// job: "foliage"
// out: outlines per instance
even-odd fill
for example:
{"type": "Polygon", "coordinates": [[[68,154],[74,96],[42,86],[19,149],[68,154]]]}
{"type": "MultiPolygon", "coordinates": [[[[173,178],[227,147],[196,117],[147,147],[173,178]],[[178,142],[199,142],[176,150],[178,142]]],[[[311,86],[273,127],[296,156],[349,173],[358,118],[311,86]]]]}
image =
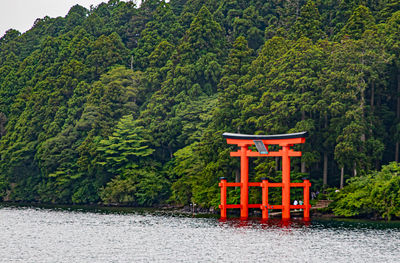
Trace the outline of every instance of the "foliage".
{"type": "Polygon", "coordinates": [[[121,118],[117,125],[113,134],[106,139],[100,141],[97,150],[100,154],[97,163],[105,168],[110,174],[110,178],[114,178],[101,190],[100,196],[106,204],[111,203],[130,204],[144,206],[150,206],[160,201],[161,197],[166,191],[167,181],[157,173],[157,164],[147,158],[155,151],[148,146],[148,140],[144,139],[145,128],[135,125],[132,115],[126,115],[121,118]]]}
{"type": "Polygon", "coordinates": [[[117,204],[141,206],[152,206],[162,201],[167,193],[168,183],[165,178],[161,177],[154,169],[149,169],[143,168],[138,170],[132,169],[125,169],[122,174],[111,180],[101,191],[100,196],[105,204],[117,204]]]}
{"type": "Polygon", "coordinates": [[[98,164],[106,167],[108,172],[115,174],[121,173],[127,169],[132,169],[134,170],[139,167],[139,163],[142,158],[150,155],[155,151],[146,146],[147,140],[142,139],[144,130],[143,127],[135,126],[135,124],[132,115],[126,115],[121,118],[114,131],[113,134],[106,139],[100,141],[97,149],[102,157],[98,164]]]}
{"type": "Polygon", "coordinates": [[[349,217],[352,216],[359,216],[373,214],[389,220],[394,216],[399,217],[400,215],[400,209],[399,205],[400,201],[400,175],[399,177],[400,167],[397,162],[393,162],[388,165],[383,166],[381,171],[377,172],[373,172],[367,176],[355,177],[349,180],[348,184],[338,195],[334,204],[333,202],[333,210],[336,215],[349,217]]]}

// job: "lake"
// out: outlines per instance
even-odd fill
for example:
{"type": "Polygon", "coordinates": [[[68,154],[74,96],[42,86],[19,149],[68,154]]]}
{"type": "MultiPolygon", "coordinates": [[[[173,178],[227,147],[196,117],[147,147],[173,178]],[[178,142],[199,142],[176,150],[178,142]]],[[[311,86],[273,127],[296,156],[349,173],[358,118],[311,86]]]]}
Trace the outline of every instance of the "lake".
{"type": "Polygon", "coordinates": [[[279,219],[272,219],[264,223],[256,219],[243,222],[234,219],[222,222],[215,218],[200,218],[144,211],[124,213],[101,211],[93,211],[0,206],[0,262],[7,262],[217,262],[389,262],[400,262],[400,222],[379,222],[348,220],[313,220],[307,223],[298,218],[288,222],[283,222],[279,219]]]}

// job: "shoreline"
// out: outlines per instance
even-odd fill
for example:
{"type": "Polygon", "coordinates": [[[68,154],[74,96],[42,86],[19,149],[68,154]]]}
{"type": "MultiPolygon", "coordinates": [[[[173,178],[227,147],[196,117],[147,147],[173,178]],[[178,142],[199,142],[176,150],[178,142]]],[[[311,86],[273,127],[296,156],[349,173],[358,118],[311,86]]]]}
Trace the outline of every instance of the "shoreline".
{"type": "MultiPolygon", "coordinates": [[[[40,203],[18,202],[5,202],[0,202],[0,207],[34,208],[54,210],[85,212],[102,213],[131,214],[131,213],[163,215],[181,216],[203,218],[220,218],[217,209],[212,212],[206,209],[197,208],[193,210],[191,207],[174,206],[170,205],[166,206],[150,207],[137,207],[127,206],[105,205],[94,204],[90,205],[62,204],[46,204],[40,203]]],[[[372,222],[400,222],[400,219],[396,219],[389,221],[377,218],[361,217],[341,217],[337,216],[332,213],[328,213],[316,210],[312,210],[310,216],[311,219],[319,220],[320,219],[325,220],[329,219],[336,220],[364,220],[372,222]]],[[[294,211],[291,213],[293,218],[302,218],[302,211],[294,211]]],[[[261,218],[261,213],[256,212],[251,214],[250,219],[261,218]]],[[[280,213],[278,212],[270,215],[270,219],[280,219],[280,213]]],[[[237,219],[239,215],[231,214],[227,217],[230,219],[237,219]]]]}

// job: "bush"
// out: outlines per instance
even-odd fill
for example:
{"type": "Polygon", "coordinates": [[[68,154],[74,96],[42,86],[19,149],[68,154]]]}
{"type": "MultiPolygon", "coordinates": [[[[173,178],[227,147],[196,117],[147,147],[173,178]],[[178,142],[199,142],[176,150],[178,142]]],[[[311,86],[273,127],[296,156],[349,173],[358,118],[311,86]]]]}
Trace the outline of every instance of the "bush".
{"type": "Polygon", "coordinates": [[[393,162],[388,165],[383,166],[380,172],[375,171],[368,175],[367,176],[355,177],[348,180],[348,185],[338,194],[334,203],[332,204],[335,215],[348,217],[355,216],[376,216],[390,220],[393,216],[400,217],[400,167],[397,162],[393,162]]]}
{"type": "Polygon", "coordinates": [[[151,206],[161,202],[168,193],[168,183],[166,179],[159,175],[154,171],[147,169],[126,169],[124,173],[118,176],[108,183],[105,188],[101,191],[100,196],[105,204],[121,204],[128,205],[151,206]]]}

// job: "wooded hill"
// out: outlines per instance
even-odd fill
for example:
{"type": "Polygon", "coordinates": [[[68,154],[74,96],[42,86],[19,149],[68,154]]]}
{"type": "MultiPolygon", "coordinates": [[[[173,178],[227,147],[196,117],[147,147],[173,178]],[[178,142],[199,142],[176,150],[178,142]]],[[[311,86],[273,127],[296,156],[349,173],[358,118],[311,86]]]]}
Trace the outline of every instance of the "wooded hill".
{"type": "MultiPolygon", "coordinates": [[[[223,176],[234,182],[239,170],[239,161],[229,156],[232,146],[228,146],[222,136],[223,132],[258,134],[274,134],[303,131],[309,131],[302,158],[293,158],[293,178],[309,175],[316,190],[325,185],[339,187],[348,178],[367,174],[390,162],[399,160],[400,120],[400,1],[319,0],[315,1],[289,0],[173,0],[169,1],[147,0],[138,8],[134,3],[113,0],[88,10],[76,4],[65,17],[37,19],[31,29],[23,34],[11,28],[0,40],[0,200],[76,204],[100,203],[145,206],[167,203],[187,205],[192,202],[204,207],[215,206],[219,203],[218,177],[223,176]]],[[[279,180],[279,162],[271,158],[253,159],[250,165],[250,180],[256,181],[265,176],[279,180]]]]}

